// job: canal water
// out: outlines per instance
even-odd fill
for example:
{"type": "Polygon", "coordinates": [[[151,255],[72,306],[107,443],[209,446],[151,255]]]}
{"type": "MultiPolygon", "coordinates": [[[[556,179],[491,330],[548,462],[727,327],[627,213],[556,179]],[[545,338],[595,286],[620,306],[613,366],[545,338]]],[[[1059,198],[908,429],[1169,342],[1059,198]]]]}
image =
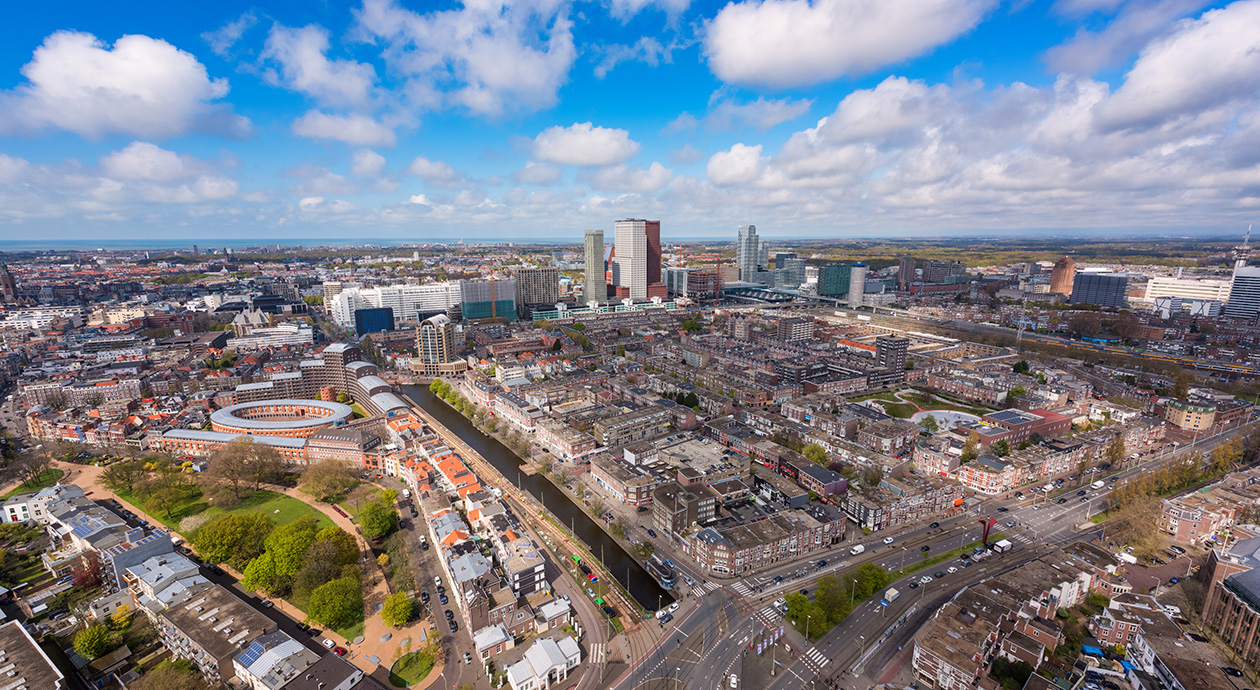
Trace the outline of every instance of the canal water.
{"type": "Polygon", "coordinates": [[[673,594],[662,588],[637,560],[631,556],[550,480],[540,475],[526,475],[518,471],[523,461],[496,439],[481,432],[467,419],[433,394],[426,386],[409,385],[401,387],[404,394],[432,415],[440,423],[457,435],[511,482],[519,482],[520,487],[539,499],[561,524],[571,525],[576,535],[597,558],[602,553],[605,566],[641,606],[650,611],[655,610],[659,602],[668,603],[675,598],[673,594]]]}

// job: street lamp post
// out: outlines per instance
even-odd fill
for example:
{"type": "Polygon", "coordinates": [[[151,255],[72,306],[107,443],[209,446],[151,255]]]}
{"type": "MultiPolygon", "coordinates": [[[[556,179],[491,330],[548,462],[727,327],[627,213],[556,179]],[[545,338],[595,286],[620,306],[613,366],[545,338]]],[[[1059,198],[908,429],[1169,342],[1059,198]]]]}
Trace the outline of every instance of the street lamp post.
{"type": "Polygon", "coordinates": [[[853,605],[853,603],[856,584],[856,580],[851,578],[851,586],[850,590],[851,596],[851,609],[853,605]]]}
{"type": "Polygon", "coordinates": [[[907,551],[907,547],[903,546],[902,549],[901,563],[899,568],[899,572],[904,573],[904,559],[907,551]]]}
{"type": "Polygon", "coordinates": [[[805,637],[808,642],[809,634],[810,620],[812,617],[811,615],[807,615],[807,620],[806,633],[805,637]]]}

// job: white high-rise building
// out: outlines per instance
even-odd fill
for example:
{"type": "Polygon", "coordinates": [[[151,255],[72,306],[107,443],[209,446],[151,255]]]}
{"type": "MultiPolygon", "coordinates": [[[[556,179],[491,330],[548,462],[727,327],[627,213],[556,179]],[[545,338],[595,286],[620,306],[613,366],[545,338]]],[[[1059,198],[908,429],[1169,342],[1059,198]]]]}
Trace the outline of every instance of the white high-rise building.
{"type": "Polygon", "coordinates": [[[854,308],[862,306],[865,292],[865,286],[868,269],[864,264],[856,263],[850,267],[850,278],[847,297],[847,305],[854,308]]]}
{"type": "Polygon", "coordinates": [[[754,281],[759,265],[764,265],[762,258],[762,249],[760,240],[757,234],[755,225],[743,225],[738,227],[737,246],[737,263],[740,273],[739,280],[747,282],[754,281]]]}
{"type": "Polygon", "coordinates": [[[604,261],[604,234],[602,230],[586,230],[584,240],[584,257],[585,263],[584,288],[583,301],[588,302],[593,301],[604,302],[607,298],[607,279],[604,261]]]}
{"type": "Polygon", "coordinates": [[[614,275],[617,287],[629,287],[629,298],[636,301],[646,301],[648,297],[648,245],[647,222],[643,220],[628,219],[616,221],[614,229],[615,264],[614,275]]]}
{"type": "Polygon", "coordinates": [[[1157,276],[1151,278],[1147,283],[1145,295],[1145,300],[1151,301],[1163,297],[1177,297],[1189,300],[1207,300],[1223,302],[1228,301],[1231,290],[1231,281],[1222,279],[1186,279],[1167,276],[1157,276]]]}
{"type": "Polygon", "coordinates": [[[459,305],[461,301],[460,283],[453,281],[421,285],[396,285],[373,288],[344,288],[327,306],[334,322],[343,328],[350,329],[354,327],[354,312],[359,309],[386,307],[392,308],[396,322],[420,321],[420,316],[445,311],[459,305]]]}
{"type": "Polygon", "coordinates": [[[1260,312],[1260,267],[1241,266],[1234,269],[1233,278],[1229,300],[1224,309],[1225,316],[1230,317],[1252,319],[1260,312]]]}

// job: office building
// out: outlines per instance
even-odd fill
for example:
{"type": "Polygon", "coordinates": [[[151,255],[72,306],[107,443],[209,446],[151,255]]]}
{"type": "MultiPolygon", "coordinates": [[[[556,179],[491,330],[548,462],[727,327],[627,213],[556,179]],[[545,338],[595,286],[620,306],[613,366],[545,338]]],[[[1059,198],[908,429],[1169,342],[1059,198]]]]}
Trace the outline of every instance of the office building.
{"type": "Polygon", "coordinates": [[[762,244],[757,234],[756,225],[743,225],[738,227],[737,246],[737,262],[740,274],[740,280],[746,282],[758,282],[757,274],[763,264],[761,257],[762,244]]]}
{"type": "Polygon", "coordinates": [[[1093,304],[1106,307],[1124,308],[1127,304],[1127,299],[1129,276],[1122,274],[1094,273],[1079,273],[1074,278],[1071,295],[1071,304],[1093,304]]]}
{"type": "Polygon", "coordinates": [[[712,268],[682,268],[668,267],[662,270],[668,297],[684,297],[697,300],[714,299],[720,295],[722,283],[720,270],[712,268]]]}
{"type": "Polygon", "coordinates": [[[791,342],[798,342],[812,339],[814,331],[814,321],[812,317],[794,317],[778,319],[777,327],[777,339],[791,342]]]}
{"type": "Polygon", "coordinates": [[[355,327],[355,312],[361,309],[380,308],[392,308],[396,326],[400,323],[416,324],[433,315],[455,312],[461,305],[461,287],[457,280],[423,285],[394,285],[372,288],[342,287],[335,296],[326,299],[325,308],[339,327],[347,329],[355,327]]]}
{"type": "Polygon", "coordinates": [[[515,318],[516,314],[516,279],[498,280],[460,280],[461,309],[463,317],[467,319],[506,318],[515,318]]]}
{"type": "Polygon", "coordinates": [[[1260,267],[1242,266],[1234,269],[1229,300],[1224,309],[1225,316],[1236,318],[1254,319],[1260,311],[1260,267]]]}
{"type": "Polygon", "coordinates": [[[847,300],[847,305],[854,308],[862,306],[868,269],[866,265],[861,263],[855,263],[850,267],[850,271],[847,300]]]}
{"type": "Polygon", "coordinates": [[[640,219],[624,219],[616,221],[614,230],[615,238],[612,269],[617,297],[640,301],[646,301],[653,297],[666,297],[666,289],[661,280],[662,263],[661,258],[660,222],[640,219]]]}
{"type": "Polygon", "coordinates": [[[907,290],[910,284],[914,282],[915,278],[916,263],[914,258],[909,257],[903,257],[899,262],[897,277],[897,283],[898,289],[903,291],[907,290]]]}
{"type": "Polygon", "coordinates": [[[544,307],[548,310],[553,309],[559,300],[559,269],[553,265],[544,267],[526,268],[518,269],[515,274],[516,286],[516,304],[522,318],[529,318],[534,308],[544,307]]]}
{"type": "Polygon", "coordinates": [[[898,371],[904,371],[909,343],[909,338],[886,335],[876,337],[876,359],[878,367],[898,371]]]}
{"type": "Polygon", "coordinates": [[[1075,270],[1073,261],[1070,257],[1064,256],[1055,263],[1051,273],[1050,292],[1066,295],[1071,295],[1073,289],[1075,270]]]}
{"type": "Polygon", "coordinates": [[[937,284],[949,282],[950,276],[966,275],[966,265],[958,261],[950,261],[932,260],[928,261],[924,269],[924,282],[928,283],[937,284]]]}
{"type": "Polygon", "coordinates": [[[795,289],[805,282],[805,276],[806,260],[799,258],[794,252],[778,252],[775,256],[775,286],[778,287],[795,289]]]}
{"type": "Polygon", "coordinates": [[[343,285],[341,281],[324,281],[322,285],[323,295],[326,306],[343,291],[343,285]]]}
{"type": "Polygon", "coordinates": [[[393,309],[389,307],[360,309],[354,312],[355,326],[356,335],[362,336],[371,333],[390,331],[394,329],[394,320],[393,309]]]}
{"type": "Polygon", "coordinates": [[[588,302],[594,301],[601,302],[606,301],[608,295],[607,280],[607,270],[605,259],[604,234],[602,230],[586,230],[584,240],[584,252],[585,268],[583,301],[588,302]]]}
{"type": "Polygon", "coordinates": [[[1229,300],[1231,289],[1231,281],[1222,279],[1186,279],[1168,276],[1157,276],[1151,278],[1147,283],[1145,295],[1146,300],[1153,300],[1163,297],[1174,297],[1186,300],[1200,300],[1225,302],[1229,300]]]}
{"type": "Polygon", "coordinates": [[[833,263],[820,266],[818,272],[817,294],[821,296],[832,297],[839,297],[847,294],[849,289],[851,266],[844,264],[833,263]]]}
{"type": "Polygon", "coordinates": [[[425,377],[441,377],[461,372],[466,369],[466,361],[457,357],[457,346],[455,338],[455,326],[448,316],[438,315],[422,321],[417,333],[417,355],[412,364],[413,370],[425,377]]]}

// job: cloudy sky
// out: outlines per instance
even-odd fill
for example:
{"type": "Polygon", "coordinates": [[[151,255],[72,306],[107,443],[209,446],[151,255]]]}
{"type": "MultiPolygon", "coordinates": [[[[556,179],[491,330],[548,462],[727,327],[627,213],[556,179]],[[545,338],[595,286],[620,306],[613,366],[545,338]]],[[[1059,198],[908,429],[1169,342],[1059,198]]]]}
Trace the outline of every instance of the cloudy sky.
{"type": "Polygon", "coordinates": [[[0,33],[0,238],[567,238],[626,216],[660,218],[665,237],[733,236],[736,224],[755,222],[765,235],[788,237],[893,236],[927,234],[1114,231],[1241,233],[1260,208],[1260,0],[1214,3],[1192,0],[739,0],[724,4],[685,0],[626,0],[435,3],[405,0],[161,3],[122,1],[16,4],[0,33]]]}

